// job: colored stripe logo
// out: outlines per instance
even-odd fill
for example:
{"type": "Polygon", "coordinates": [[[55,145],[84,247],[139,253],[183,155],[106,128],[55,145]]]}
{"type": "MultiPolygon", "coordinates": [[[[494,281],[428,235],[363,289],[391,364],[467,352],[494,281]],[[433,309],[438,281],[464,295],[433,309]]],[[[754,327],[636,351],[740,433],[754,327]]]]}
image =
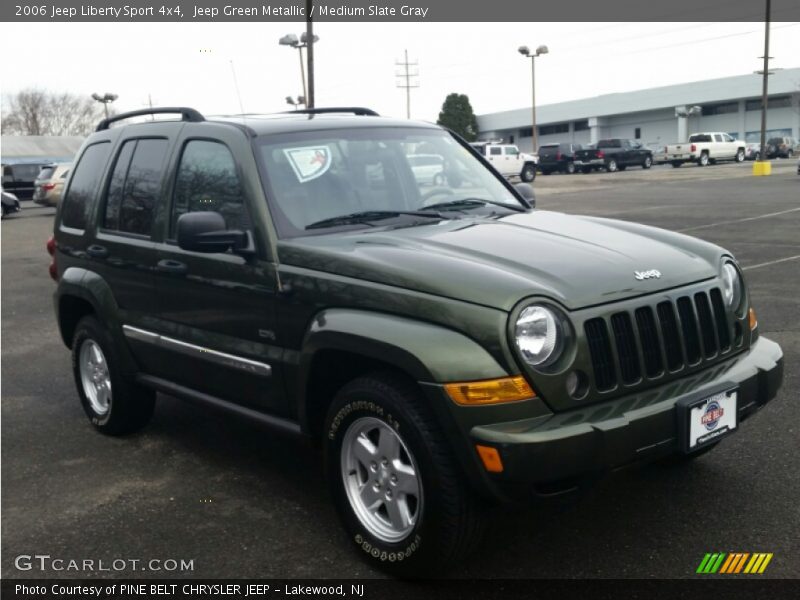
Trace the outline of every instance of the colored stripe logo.
{"type": "Polygon", "coordinates": [[[706,553],[696,571],[699,574],[762,574],[772,559],[774,553],[755,553],[736,552],[732,553],[706,553]]]}

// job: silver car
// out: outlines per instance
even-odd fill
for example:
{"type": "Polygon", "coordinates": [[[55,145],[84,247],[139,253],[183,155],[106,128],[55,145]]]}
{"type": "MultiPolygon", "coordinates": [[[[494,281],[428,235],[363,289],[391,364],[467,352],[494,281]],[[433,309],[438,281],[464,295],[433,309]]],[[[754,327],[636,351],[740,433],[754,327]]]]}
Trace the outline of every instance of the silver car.
{"type": "Polygon", "coordinates": [[[46,206],[56,206],[61,198],[65,182],[71,167],[71,163],[60,163],[43,166],[41,169],[34,183],[34,189],[33,200],[38,204],[46,206]]]}

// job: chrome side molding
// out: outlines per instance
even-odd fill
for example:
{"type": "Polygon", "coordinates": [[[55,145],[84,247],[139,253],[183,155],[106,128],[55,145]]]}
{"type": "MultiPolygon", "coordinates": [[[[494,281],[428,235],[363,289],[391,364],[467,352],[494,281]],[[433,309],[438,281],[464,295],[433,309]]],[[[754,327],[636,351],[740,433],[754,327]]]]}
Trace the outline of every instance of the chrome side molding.
{"type": "Polygon", "coordinates": [[[261,362],[192,344],[153,332],[127,325],[122,326],[123,332],[127,338],[165,348],[185,355],[204,360],[223,366],[236,369],[257,375],[267,377],[271,376],[271,366],[261,362]]]}

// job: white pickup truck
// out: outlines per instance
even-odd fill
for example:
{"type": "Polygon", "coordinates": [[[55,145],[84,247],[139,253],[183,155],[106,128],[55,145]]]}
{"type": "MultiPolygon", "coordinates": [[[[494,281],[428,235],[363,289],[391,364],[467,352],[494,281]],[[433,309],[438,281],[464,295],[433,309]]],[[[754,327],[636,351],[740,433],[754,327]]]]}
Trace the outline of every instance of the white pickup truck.
{"type": "Polygon", "coordinates": [[[695,162],[700,166],[706,166],[722,160],[734,160],[742,163],[745,159],[745,151],[746,143],[736,139],[724,132],[707,132],[691,134],[688,142],[668,145],[665,148],[665,159],[676,168],[687,162],[695,162]]]}
{"type": "Polygon", "coordinates": [[[539,160],[537,155],[521,153],[516,145],[504,144],[489,142],[472,142],[472,147],[477,151],[502,175],[507,178],[518,177],[524,182],[531,182],[535,179],[537,167],[539,160]]]}

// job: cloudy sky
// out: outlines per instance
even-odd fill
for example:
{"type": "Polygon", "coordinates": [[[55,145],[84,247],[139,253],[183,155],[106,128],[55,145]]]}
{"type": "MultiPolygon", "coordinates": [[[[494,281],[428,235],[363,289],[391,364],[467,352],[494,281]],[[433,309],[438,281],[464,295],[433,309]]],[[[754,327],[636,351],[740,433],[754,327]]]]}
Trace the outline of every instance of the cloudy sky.
{"type": "MultiPolygon", "coordinates": [[[[410,60],[419,62],[419,88],[412,90],[412,118],[435,120],[444,97],[451,92],[467,93],[477,114],[530,105],[530,64],[517,53],[518,46],[547,44],[551,52],[537,60],[537,105],[683,82],[751,73],[762,66],[757,57],[763,54],[763,23],[449,23],[382,24],[317,23],[315,31],[321,39],[316,47],[317,106],[348,105],[369,106],[386,115],[405,116],[405,93],[396,87],[396,62],[407,48],[410,60]]],[[[135,23],[70,23],[0,24],[0,29],[0,90],[4,95],[29,86],[86,94],[110,91],[118,94],[117,110],[144,108],[150,96],[154,104],[194,106],[206,114],[240,113],[234,74],[245,112],[273,112],[287,109],[284,97],[302,93],[297,51],[277,44],[285,33],[301,33],[303,23],[135,23]]],[[[774,68],[800,67],[800,23],[775,23],[772,30],[771,52],[774,68]]]]}

